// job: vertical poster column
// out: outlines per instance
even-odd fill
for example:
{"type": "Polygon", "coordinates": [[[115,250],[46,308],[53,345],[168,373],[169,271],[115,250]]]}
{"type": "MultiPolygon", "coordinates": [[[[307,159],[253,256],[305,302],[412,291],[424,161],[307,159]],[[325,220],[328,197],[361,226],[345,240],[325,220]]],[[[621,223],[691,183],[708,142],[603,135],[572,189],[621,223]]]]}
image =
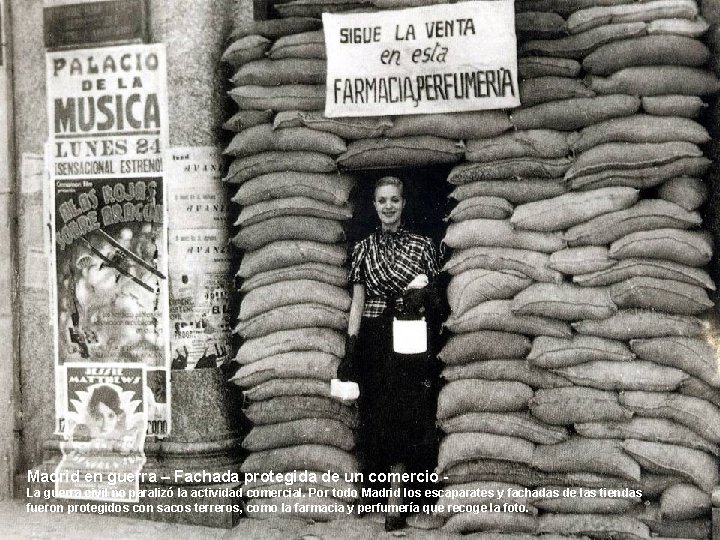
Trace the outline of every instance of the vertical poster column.
{"type": "Polygon", "coordinates": [[[170,298],[170,341],[173,366],[180,369],[188,369],[219,366],[229,358],[232,334],[230,297],[233,291],[232,265],[228,234],[231,224],[229,215],[230,195],[222,180],[222,156],[216,147],[170,148],[167,176],[169,180],[168,201],[170,256],[173,262],[169,276],[170,298]]]}
{"type": "MultiPolygon", "coordinates": [[[[70,448],[86,405],[82,399],[98,392],[98,384],[114,390],[120,398],[130,395],[141,404],[132,410],[134,428],[142,415],[146,434],[164,436],[170,432],[170,378],[167,232],[165,166],[168,132],[165,45],[145,44],[47,53],[46,69],[50,134],[47,151],[51,173],[50,190],[53,229],[52,254],[56,359],[56,430],[64,436],[70,448]],[[137,369],[142,370],[142,391],[124,389],[125,379],[137,380],[137,369]],[[78,369],[87,371],[87,386],[78,386],[78,369]]],[[[90,430],[90,444],[81,440],[73,451],[104,451],[112,431],[90,430]]],[[[114,415],[131,414],[118,408],[114,415]]]]}

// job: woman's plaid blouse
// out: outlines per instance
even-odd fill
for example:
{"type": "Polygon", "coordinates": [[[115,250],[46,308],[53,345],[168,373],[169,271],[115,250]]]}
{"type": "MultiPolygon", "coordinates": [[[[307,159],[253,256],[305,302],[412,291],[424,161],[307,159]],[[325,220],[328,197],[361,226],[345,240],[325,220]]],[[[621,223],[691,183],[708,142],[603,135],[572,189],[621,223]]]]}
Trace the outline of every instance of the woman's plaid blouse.
{"type": "Polygon", "coordinates": [[[394,298],[398,303],[397,307],[401,307],[402,296],[408,284],[419,274],[426,274],[431,282],[440,272],[437,250],[431,239],[408,231],[401,227],[397,232],[382,232],[380,227],[372,234],[355,245],[352,254],[349,281],[364,284],[366,293],[365,303],[362,315],[366,317],[377,317],[386,309],[388,298],[394,298]]]}

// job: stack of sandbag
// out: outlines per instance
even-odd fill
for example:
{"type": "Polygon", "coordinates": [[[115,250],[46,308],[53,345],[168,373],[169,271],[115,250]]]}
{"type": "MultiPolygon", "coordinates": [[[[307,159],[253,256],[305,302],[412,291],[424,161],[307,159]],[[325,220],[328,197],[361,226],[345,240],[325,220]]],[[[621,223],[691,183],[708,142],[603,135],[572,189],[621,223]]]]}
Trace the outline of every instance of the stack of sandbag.
{"type": "Polygon", "coordinates": [[[239,269],[241,303],[235,331],[243,340],[235,359],[241,366],[232,380],[244,390],[246,405],[244,412],[253,425],[242,446],[249,452],[241,471],[251,473],[304,471],[304,481],[290,486],[271,480],[259,480],[247,486],[249,516],[295,515],[320,520],[341,518],[353,498],[333,495],[332,488],[348,487],[344,482],[329,484],[322,473],[354,474],[360,469],[353,454],[356,408],[330,397],[330,383],[344,354],[350,298],[347,288],[345,224],[352,214],[349,199],[353,179],[338,173],[334,158],[347,149],[344,139],[330,132],[283,121],[285,111],[301,106],[308,111],[322,107],[325,64],[318,39],[319,21],[305,17],[240,24],[234,29],[232,42],[223,58],[238,68],[232,80],[237,87],[230,92],[241,109],[224,126],[236,133],[225,153],[233,158],[225,180],[238,188],[232,200],[241,207],[235,225],[240,229],[232,241],[243,253],[239,269]]]}

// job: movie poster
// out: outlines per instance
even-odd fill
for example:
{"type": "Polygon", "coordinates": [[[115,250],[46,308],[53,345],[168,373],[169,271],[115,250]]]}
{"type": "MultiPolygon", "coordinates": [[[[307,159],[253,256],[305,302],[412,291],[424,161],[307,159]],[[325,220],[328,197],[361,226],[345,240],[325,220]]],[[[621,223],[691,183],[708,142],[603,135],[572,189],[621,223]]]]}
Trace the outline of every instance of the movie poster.
{"type": "Polygon", "coordinates": [[[166,436],[170,429],[170,368],[166,180],[165,156],[168,145],[167,69],[165,47],[161,44],[132,44],[119,46],[57,51],[46,55],[49,137],[46,154],[50,174],[49,191],[53,315],[56,347],[56,433],[66,434],[71,415],[69,365],[81,363],[88,369],[100,369],[113,363],[144,370],[141,392],[148,435],[166,436]]]}
{"type": "Polygon", "coordinates": [[[145,462],[144,443],[147,426],[147,404],[144,397],[150,394],[146,391],[145,370],[142,366],[130,367],[122,362],[92,366],[74,363],[65,365],[66,382],[67,412],[61,445],[62,458],[56,470],[56,493],[59,498],[88,500],[125,501],[138,502],[139,474],[145,462]]]}
{"type": "Polygon", "coordinates": [[[76,180],[56,179],[54,183],[54,258],[57,313],[57,360],[59,368],[70,362],[85,362],[97,365],[119,362],[165,372],[167,368],[168,318],[168,265],[162,178],[147,179],[112,179],[76,180]]]}

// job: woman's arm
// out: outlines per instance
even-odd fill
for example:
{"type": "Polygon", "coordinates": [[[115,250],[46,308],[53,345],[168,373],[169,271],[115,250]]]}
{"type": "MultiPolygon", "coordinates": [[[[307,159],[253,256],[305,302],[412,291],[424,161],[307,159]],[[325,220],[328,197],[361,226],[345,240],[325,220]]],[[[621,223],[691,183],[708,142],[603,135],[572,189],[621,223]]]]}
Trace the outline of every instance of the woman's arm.
{"type": "Polygon", "coordinates": [[[359,332],[365,300],[365,288],[363,283],[355,283],[353,286],[352,300],[349,315],[348,336],[357,336],[359,332]]]}

